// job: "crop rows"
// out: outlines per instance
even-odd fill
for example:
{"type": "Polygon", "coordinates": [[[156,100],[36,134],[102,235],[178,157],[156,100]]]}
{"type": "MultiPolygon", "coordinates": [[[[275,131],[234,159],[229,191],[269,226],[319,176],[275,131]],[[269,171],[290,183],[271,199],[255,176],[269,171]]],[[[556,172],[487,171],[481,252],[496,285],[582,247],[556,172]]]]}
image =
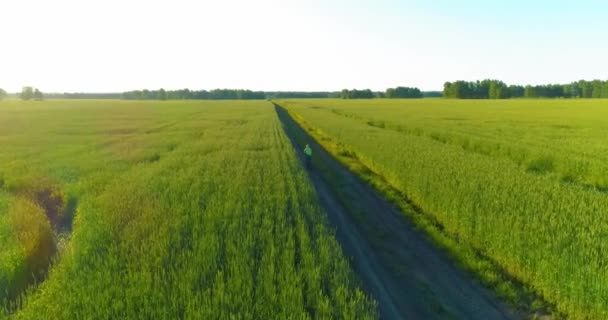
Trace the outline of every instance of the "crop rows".
{"type": "MultiPolygon", "coordinates": [[[[91,107],[88,127],[52,129],[70,131],[68,139],[74,139],[70,157],[61,158],[52,150],[39,145],[55,159],[65,159],[65,164],[44,166],[39,172],[50,172],[70,197],[78,198],[71,233],[47,279],[19,299],[19,309],[10,316],[19,319],[38,319],[41,315],[54,319],[93,318],[279,319],[294,318],[376,318],[375,303],[363,294],[326,221],[324,213],[317,205],[314,191],[301,168],[270,104],[265,102],[209,102],[151,103],[121,102],[114,109],[99,105],[91,107]],[[83,142],[94,143],[89,149],[83,142]]],[[[11,173],[4,171],[8,184],[15,185],[11,173]]]]}
{"type": "Polygon", "coordinates": [[[281,103],[316,128],[345,146],[368,166],[385,177],[392,185],[406,194],[427,213],[441,223],[446,233],[474,247],[503,267],[508,273],[529,285],[564,313],[574,319],[608,319],[608,250],[608,198],[601,184],[606,181],[605,166],[597,159],[605,159],[606,155],[601,153],[605,118],[597,116],[608,112],[599,109],[598,102],[563,102],[519,100],[507,102],[449,102],[433,100],[382,102],[370,101],[356,102],[332,100],[281,101],[281,103]],[[573,157],[586,168],[596,167],[594,171],[585,170],[573,179],[564,179],[565,171],[573,157]],[[519,150],[518,162],[511,153],[505,150],[519,150]],[[463,147],[464,138],[477,143],[463,147]],[[526,130],[536,125],[532,137],[526,130]],[[547,157],[548,161],[538,161],[539,154],[547,157]]]}

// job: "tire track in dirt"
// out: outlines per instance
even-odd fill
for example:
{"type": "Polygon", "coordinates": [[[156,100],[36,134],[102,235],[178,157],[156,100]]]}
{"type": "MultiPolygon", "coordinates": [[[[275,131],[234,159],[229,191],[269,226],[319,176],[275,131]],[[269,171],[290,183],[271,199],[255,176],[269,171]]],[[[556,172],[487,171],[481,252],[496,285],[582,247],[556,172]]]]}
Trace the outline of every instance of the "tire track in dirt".
{"type": "Polygon", "coordinates": [[[337,238],[368,293],[377,301],[381,317],[387,319],[521,319],[522,315],[511,309],[494,297],[492,293],[455,266],[442,251],[438,249],[393,206],[331,156],[293,120],[286,110],[275,104],[275,111],[301,160],[304,144],[310,144],[314,151],[313,167],[308,174],[317,192],[320,203],[328,214],[329,221],[335,229],[337,238]]]}

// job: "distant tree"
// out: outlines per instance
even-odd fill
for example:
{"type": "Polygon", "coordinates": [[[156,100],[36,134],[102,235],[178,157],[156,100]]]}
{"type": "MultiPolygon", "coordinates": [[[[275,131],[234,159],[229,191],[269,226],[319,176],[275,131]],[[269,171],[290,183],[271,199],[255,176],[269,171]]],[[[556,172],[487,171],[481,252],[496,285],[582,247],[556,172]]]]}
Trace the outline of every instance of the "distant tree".
{"type": "Polygon", "coordinates": [[[0,100],[1,100],[5,99],[8,95],[6,91],[0,88],[0,100]]]}
{"type": "Polygon", "coordinates": [[[443,96],[443,93],[440,91],[423,91],[422,94],[424,98],[438,98],[443,96]]]}
{"type": "Polygon", "coordinates": [[[350,96],[350,91],[347,89],[343,89],[340,94],[340,98],[344,99],[348,99],[352,98],[350,96]]]}
{"type": "Polygon", "coordinates": [[[537,92],[536,87],[530,86],[532,85],[529,85],[525,86],[524,96],[527,98],[536,98],[537,96],[537,92]]]}
{"type": "Polygon", "coordinates": [[[601,94],[600,98],[608,98],[608,81],[607,81],[605,82],[604,82],[601,90],[601,94]]]}
{"type": "MultiPolygon", "coordinates": [[[[473,85],[473,89],[474,93],[472,98],[477,99],[488,99],[489,97],[490,85],[491,87],[492,83],[496,82],[496,80],[494,80],[484,79],[486,80],[478,81],[473,85]]],[[[498,90],[497,93],[498,95],[498,90]]]]}
{"type": "Polygon", "coordinates": [[[56,98],[63,99],[117,99],[124,98],[126,99],[124,94],[118,93],[69,93],[65,93],[55,94],[45,94],[45,98],[48,99],[56,98]]]}
{"type": "Polygon", "coordinates": [[[599,80],[595,80],[591,82],[592,91],[591,98],[600,98],[601,96],[602,86],[602,82],[599,80]]]}
{"type": "Polygon", "coordinates": [[[590,82],[581,80],[580,82],[579,80],[579,85],[581,88],[582,99],[583,98],[592,98],[593,90],[592,84],[590,82]]]}
{"type": "Polygon", "coordinates": [[[374,92],[369,89],[360,90],[354,89],[353,90],[343,89],[340,94],[340,98],[345,99],[371,99],[375,97],[375,96],[374,92]]]}
{"type": "Polygon", "coordinates": [[[22,91],[20,95],[20,98],[25,101],[31,100],[33,98],[34,92],[33,88],[29,86],[27,86],[22,88],[22,91]]]}
{"type": "Polygon", "coordinates": [[[507,99],[511,98],[510,90],[509,89],[507,85],[503,83],[502,83],[498,85],[497,99],[507,99]]]}
{"type": "Polygon", "coordinates": [[[263,92],[256,92],[249,90],[235,90],[236,94],[236,99],[241,100],[248,100],[265,99],[267,95],[263,92]]]}
{"type": "Polygon", "coordinates": [[[162,88],[158,90],[146,90],[148,89],[124,92],[120,95],[123,99],[132,100],[185,100],[189,99],[206,100],[226,100],[230,99],[249,100],[257,99],[262,100],[267,98],[267,93],[259,91],[227,89],[217,89],[209,91],[202,90],[196,91],[192,91],[188,89],[174,90],[167,91],[162,88]]]}
{"type": "Polygon", "coordinates": [[[42,92],[38,89],[36,88],[33,93],[33,99],[38,101],[42,101],[44,97],[42,92]]]}
{"type": "Polygon", "coordinates": [[[418,88],[402,87],[398,87],[394,88],[391,88],[387,89],[385,94],[386,98],[421,98],[423,97],[422,93],[418,88]]]}
{"type": "Polygon", "coordinates": [[[283,91],[281,92],[266,92],[267,96],[272,99],[291,98],[328,98],[335,93],[329,92],[309,92],[283,91]]]}
{"type": "Polygon", "coordinates": [[[456,82],[446,82],[444,85],[444,97],[448,98],[461,99],[469,99],[474,98],[477,84],[476,82],[454,81],[456,82]]]}
{"type": "Polygon", "coordinates": [[[565,91],[569,90],[569,94],[567,94],[568,97],[573,98],[582,98],[582,89],[580,85],[580,81],[576,81],[578,82],[572,82],[569,86],[568,88],[564,88],[564,92],[565,91]]]}
{"type": "Polygon", "coordinates": [[[182,99],[191,99],[192,97],[191,91],[190,90],[186,88],[186,89],[181,90],[181,93],[180,93],[182,97],[182,99]]]}
{"type": "Polygon", "coordinates": [[[489,87],[489,99],[498,99],[499,95],[499,90],[500,90],[498,85],[496,82],[492,82],[489,87]]]}
{"type": "Polygon", "coordinates": [[[508,87],[509,95],[511,97],[515,98],[524,96],[525,90],[524,86],[518,85],[512,85],[508,87]]]}
{"type": "Polygon", "coordinates": [[[562,92],[561,96],[565,98],[571,98],[573,97],[572,92],[573,91],[572,88],[573,85],[571,84],[566,84],[562,86],[562,92]]]}
{"type": "Polygon", "coordinates": [[[158,91],[158,99],[161,100],[167,100],[167,95],[166,91],[162,88],[158,91]]]}
{"type": "Polygon", "coordinates": [[[455,85],[451,82],[445,82],[444,85],[443,93],[443,97],[448,98],[456,98],[455,85]]]}
{"type": "Polygon", "coordinates": [[[449,82],[445,82],[444,87],[443,96],[447,98],[468,99],[503,99],[515,97],[540,98],[608,98],[608,81],[595,80],[591,81],[582,80],[566,84],[558,84],[528,85],[524,87],[517,85],[507,86],[504,82],[497,80],[482,80],[484,81],[467,82],[463,81],[449,82]]]}

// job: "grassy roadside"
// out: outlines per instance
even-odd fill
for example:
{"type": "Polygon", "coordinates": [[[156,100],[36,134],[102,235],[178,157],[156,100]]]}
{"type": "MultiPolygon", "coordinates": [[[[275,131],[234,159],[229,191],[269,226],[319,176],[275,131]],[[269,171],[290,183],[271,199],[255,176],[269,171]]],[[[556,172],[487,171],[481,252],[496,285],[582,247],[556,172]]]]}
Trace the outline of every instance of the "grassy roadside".
{"type": "Polygon", "coordinates": [[[472,274],[482,283],[493,290],[499,297],[523,312],[533,318],[545,317],[550,314],[555,318],[563,318],[564,316],[556,313],[556,308],[545,301],[528,287],[511,276],[497,264],[487,257],[482,255],[470,245],[462,241],[455,235],[446,233],[441,224],[410,201],[407,196],[393,186],[378,172],[374,171],[348,146],[338,141],[321,130],[313,126],[295,111],[289,108],[284,108],[299,125],[325,149],[340,162],[375,189],[404,213],[416,226],[427,234],[434,244],[446,251],[449,255],[459,266],[472,274]]]}

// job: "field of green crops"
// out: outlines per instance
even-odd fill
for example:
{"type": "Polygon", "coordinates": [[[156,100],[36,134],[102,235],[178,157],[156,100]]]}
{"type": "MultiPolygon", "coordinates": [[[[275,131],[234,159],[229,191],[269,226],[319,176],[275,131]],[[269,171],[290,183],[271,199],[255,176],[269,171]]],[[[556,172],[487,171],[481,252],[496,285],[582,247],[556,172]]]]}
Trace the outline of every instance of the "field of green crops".
{"type": "Polygon", "coordinates": [[[278,102],[322,134],[336,141],[375,172],[383,176],[391,185],[405,194],[418,206],[442,225],[447,234],[472,246],[497,263],[508,273],[531,287],[559,310],[573,319],[608,319],[608,139],[608,100],[444,100],[440,99],[412,100],[327,100],[290,100],[278,102]]]}
{"type": "Polygon", "coordinates": [[[326,215],[317,204],[315,192],[296,157],[270,102],[172,102],[72,101],[51,100],[42,102],[0,101],[0,289],[0,318],[33,319],[162,319],[166,318],[189,319],[286,319],[327,318],[362,319],[377,317],[375,303],[363,294],[336,240],[326,224],[326,215]]]}

